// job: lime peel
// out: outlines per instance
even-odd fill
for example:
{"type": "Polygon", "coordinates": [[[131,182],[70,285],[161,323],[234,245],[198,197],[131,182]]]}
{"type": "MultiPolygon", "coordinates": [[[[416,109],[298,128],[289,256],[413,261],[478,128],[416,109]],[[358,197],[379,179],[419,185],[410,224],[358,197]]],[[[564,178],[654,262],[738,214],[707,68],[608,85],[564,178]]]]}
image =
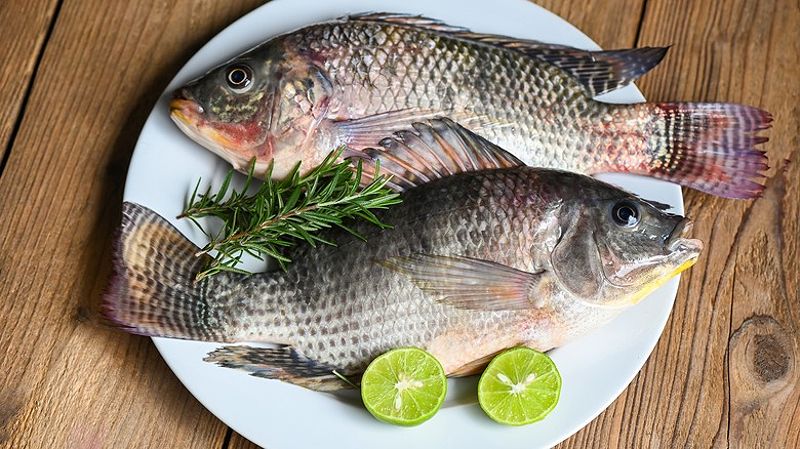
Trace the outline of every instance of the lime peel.
{"type": "Polygon", "coordinates": [[[481,407],[488,416],[497,422],[510,425],[525,425],[541,420],[554,409],[560,397],[561,377],[553,361],[545,354],[526,347],[517,347],[508,350],[495,357],[487,367],[480,379],[478,386],[478,398],[481,407]]]}
{"type": "Polygon", "coordinates": [[[440,408],[446,395],[447,387],[447,380],[442,366],[433,356],[421,349],[409,347],[394,349],[376,358],[367,368],[361,380],[361,394],[364,404],[369,412],[378,419],[388,423],[407,426],[417,425],[431,418],[440,408]]]}

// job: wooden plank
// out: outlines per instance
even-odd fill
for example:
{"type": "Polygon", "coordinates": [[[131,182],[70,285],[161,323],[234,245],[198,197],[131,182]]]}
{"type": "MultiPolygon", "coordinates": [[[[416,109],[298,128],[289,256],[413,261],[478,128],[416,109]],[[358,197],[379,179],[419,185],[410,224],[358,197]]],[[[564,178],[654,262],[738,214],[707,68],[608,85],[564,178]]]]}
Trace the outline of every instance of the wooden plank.
{"type": "MultiPolygon", "coordinates": [[[[147,340],[100,330],[85,321],[87,298],[95,297],[105,281],[108,236],[117,216],[121,184],[136,133],[160,89],[175,70],[205,39],[247,7],[184,0],[175,5],[141,3],[133,5],[67,2],[45,59],[5,174],[0,179],[0,215],[11,218],[0,235],[0,345],[5,376],[0,379],[0,447],[219,447],[226,431],[179,386],[147,340]],[[30,257],[33,252],[46,254],[46,259],[30,257]]],[[[698,219],[697,235],[712,242],[700,264],[684,279],[675,312],[654,355],[638,378],[615,405],[562,447],[725,447],[796,447],[798,443],[797,340],[798,308],[798,169],[795,163],[784,176],[774,178],[764,199],[751,203],[735,203],[687,193],[689,212],[698,219]]],[[[672,2],[650,0],[640,44],[676,43],[665,65],[643,81],[645,94],[654,99],[736,100],[762,105],[777,115],[769,149],[778,160],[800,144],[795,136],[800,119],[795,63],[798,53],[797,9],[789,2],[730,2],[721,7],[698,2],[676,5],[672,2]]],[[[605,47],[629,46],[635,35],[625,25],[636,9],[623,2],[597,6],[594,16],[568,4],[545,4],[568,18],[605,47]]],[[[228,447],[253,447],[235,433],[228,447]]]]}
{"type": "Polygon", "coordinates": [[[627,48],[634,46],[645,0],[587,0],[578,2],[561,0],[536,0],[535,3],[562,17],[596,42],[604,49],[627,48]]]}
{"type": "Polygon", "coordinates": [[[14,126],[17,121],[34,69],[47,35],[48,28],[54,18],[58,0],[33,1],[15,0],[4,0],[0,5],[0,60],[0,113],[0,161],[2,161],[8,146],[14,126]]]}
{"type": "MultiPolygon", "coordinates": [[[[131,151],[147,113],[170,78],[200,45],[236,18],[261,2],[254,0],[242,2],[210,2],[199,0],[117,2],[65,0],[40,66],[21,125],[0,182],[0,215],[5,220],[0,232],[0,399],[0,448],[133,448],[221,447],[227,428],[206,411],[177,381],[148,340],[97,327],[87,319],[90,304],[99,296],[108,275],[110,233],[119,221],[122,188],[131,151]]],[[[4,16],[0,30],[13,25],[14,17],[4,16]]]]}
{"type": "Polygon", "coordinates": [[[800,119],[797,57],[800,53],[800,12],[795,1],[732,0],[724,2],[648,0],[639,45],[674,44],[664,64],[640,84],[649,100],[735,101],[756,105],[772,111],[776,118],[767,148],[773,166],[781,166],[784,158],[793,158],[786,172],[773,168],[765,197],[753,202],[727,201],[695,192],[685,192],[688,214],[696,219],[695,234],[708,244],[704,255],[683,279],[675,308],[657,348],[635,381],[615,403],[589,426],[559,447],[566,448],[622,447],[651,448],[679,447],[800,448],[800,391],[798,387],[797,360],[799,343],[800,305],[798,298],[800,196],[798,138],[800,119]]]}
{"type": "Polygon", "coordinates": [[[251,442],[239,434],[234,431],[229,443],[226,449],[257,449],[261,447],[251,442]]]}

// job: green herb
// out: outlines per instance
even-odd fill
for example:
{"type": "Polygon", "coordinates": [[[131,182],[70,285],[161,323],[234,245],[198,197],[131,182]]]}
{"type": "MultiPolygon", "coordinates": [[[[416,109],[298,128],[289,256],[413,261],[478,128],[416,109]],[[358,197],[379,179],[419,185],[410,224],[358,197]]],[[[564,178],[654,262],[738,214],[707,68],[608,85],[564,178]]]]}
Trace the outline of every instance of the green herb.
{"type": "Polygon", "coordinates": [[[344,225],[344,220],[351,218],[363,219],[383,229],[389,227],[378,219],[372,211],[378,209],[385,209],[401,201],[399,195],[386,186],[389,178],[378,174],[380,166],[376,166],[376,175],[368,185],[361,187],[362,167],[360,160],[354,167],[349,161],[336,163],[344,149],[339,149],[330,153],[323,162],[309,173],[301,176],[298,163],[287,177],[280,181],[271,180],[272,166],[268,169],[266,179],[254,194],[247,193],[253,180],[254,162],[251,166],[243,188],[239,191],[229,188],[234,171],[229,173],[216,193],[211,193],[210,187],[205,193],[198,194],[199,180],[185,211],[178,217],[191,219],[211,240],[197,255],[215,253],[209,265],[197,275],[197,280],[225,271],[251,274],[238,267],[244,255],[248,254],[260,259],[271,255],[284,270],[291,260],[280,250],[303,240],[314,247],[319,243],[334,245],[315,233],[326,228],[339,227],[363,239],[356,231],[344,225]],[[223,227],[219,234],[213,236],[201,226],[197,219],[211,216],[223,221],[223,227]]]}

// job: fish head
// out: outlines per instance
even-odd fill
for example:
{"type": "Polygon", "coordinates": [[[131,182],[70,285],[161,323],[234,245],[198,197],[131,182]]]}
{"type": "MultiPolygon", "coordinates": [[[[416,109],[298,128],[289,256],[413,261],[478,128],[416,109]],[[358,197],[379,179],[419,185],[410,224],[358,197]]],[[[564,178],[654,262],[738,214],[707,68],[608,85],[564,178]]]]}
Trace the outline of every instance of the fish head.
{"type": "MultiPolygon", "coordinates": [[[[693,222],[682,216],[666,212],[667,205],[647,201],[609,185],[600,185],[598,189],[584,189],[577,207],[561,206],[569,209],[561,219],[561,235],[551,255],[551,264],[560,283],[574,296],[591,305],[614,307],[625,307],[636,303],[670,279],[693,265],[701,253],[703,245],[700,240],[689,238],[693,222]],[[595,193],[586,195],[587,190],[595,193]]],[[[579,182],[569,188],[581,189],[579,182]]]]}
{"type": "Polygon", "coordinates": [[[176,90],[170,103],[170,116],[180,129],[195,141],[232,164],[238,171],[247,172],[255,160],[254,175],[263,179],[271,169],[272,178],[284,178],[301,160],[309,170],[318,164],[328,154],[318,155],[311,146],[313,133],[327,107],[331,86],[327,79],[315,65],[298,56],[288,56],[279,43],[267,42],[211,70],[201,77],[176,90]]]}

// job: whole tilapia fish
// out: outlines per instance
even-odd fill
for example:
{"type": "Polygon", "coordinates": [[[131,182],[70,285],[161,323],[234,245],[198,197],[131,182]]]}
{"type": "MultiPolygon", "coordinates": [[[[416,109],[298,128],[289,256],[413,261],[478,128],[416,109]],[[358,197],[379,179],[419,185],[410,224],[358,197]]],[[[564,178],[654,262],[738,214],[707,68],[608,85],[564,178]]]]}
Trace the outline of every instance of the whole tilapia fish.
{"type": "Polygon", "coordinates": [[[244,171],[255,157],[257,175],[262,176],[274,160],[273,177],[281,178],[301,160],[309,170],[340,144],[356,151],[376,145],[378,140],[419,120],[446,116],[504,148],[512,149],[526,164],[585,173],[618,172],[648,175],[724,197],[747,198],[760,194],[768,159],[753,147],[767,139],[754,133],[770,126],[770,114],[749,106],[715,103],[655,103],[616,105],[593,101],[592,96],[624,86],[656,65],[665,54],[665,47],[607,51],[589,51],[500,36],[480,34],[425,18],[391,14],[365,14],[314,25],[272,39],[221,66],[178,90],[171,104],[171,117],[190,137],[244,171]]]}
{"type": "Polygon", "coordinates": [[[128,332],[146,335],[223,342],[268,342],[283,345],[272,349],[233,345],[213,351],[206,360],[319,390],[335,390],[346,386],[332,371],[357,376],[375,356],[396,347],[415,346],[431,351],[451,376],[474,374],[498,351],[521,344],[546,351],[601,325],[695,262],[703,244],[684,237],[690,221],[598,180],[578,174],[519,165],[519,161],[483,139],[447,120],[420,126],[395,138],[419,158],[434,161],[398,183],[410,188],[403,194],[403,203],[385,212],[381,219],[395,227],[381,231],[365,224],[352,224],[367,240],[342,232],[329,235],[338,245],[299,249],[287,271],[251,275],[223,274],[194,283],[194,276],[207,260],[193,256],[198,250],[164,219],[142,206],[125,202],[120,238],[115,251],[115,273],[104,301],[105,317],[128,332]],[[437,179],[435,174],[451,171],[443,165],[460,166],[463,172],[437,179]]]}

